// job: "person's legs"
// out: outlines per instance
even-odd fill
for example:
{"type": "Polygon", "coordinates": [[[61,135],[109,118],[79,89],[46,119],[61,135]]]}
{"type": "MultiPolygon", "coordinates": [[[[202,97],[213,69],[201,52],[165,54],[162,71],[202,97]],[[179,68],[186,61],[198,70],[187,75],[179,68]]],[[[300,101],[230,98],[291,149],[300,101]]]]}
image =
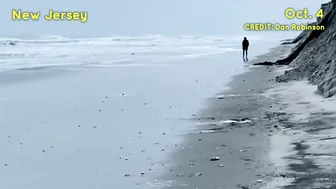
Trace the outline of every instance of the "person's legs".
{"type": "Polygon", "coordinates": [[[246,60],[248,60],[248,50],[246,48],[246,60]]]}

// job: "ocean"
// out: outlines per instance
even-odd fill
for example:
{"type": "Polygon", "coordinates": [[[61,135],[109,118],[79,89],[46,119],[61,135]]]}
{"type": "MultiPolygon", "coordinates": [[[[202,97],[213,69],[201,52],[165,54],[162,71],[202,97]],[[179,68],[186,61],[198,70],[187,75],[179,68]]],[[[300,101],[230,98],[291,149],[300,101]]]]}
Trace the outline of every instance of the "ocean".
{"type": "MultiPolygon", "coordinates": [[[[69,38],[58,36],[44,36],[32,38],[0,38],[0,71],[28,68],[55,66],[140,66],[150,64],[160,64],[177,60],[194,58],[240,51],[241,49],[241,41],[244,36],[183,36],[173,37],[157,35],[147,35],[149,36],[130,37],[126,36],[99,38],[69,38]],[[9,43],[15,44],[14,46],[9,43]]],[[[247,36],[251,42],[253,52],[253,45],[280,40],[279,38],[269,38],[261,36],[247,36]]]]}

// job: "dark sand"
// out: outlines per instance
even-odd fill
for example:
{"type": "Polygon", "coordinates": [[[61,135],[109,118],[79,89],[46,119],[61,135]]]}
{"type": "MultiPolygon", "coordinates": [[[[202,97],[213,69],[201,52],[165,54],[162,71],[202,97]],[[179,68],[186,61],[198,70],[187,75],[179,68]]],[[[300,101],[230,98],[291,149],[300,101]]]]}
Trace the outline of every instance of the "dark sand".
{"type": "MultiPolygon", "coordinates": [[[[202,110],[192,118],[197,126],[195,130],[186,135],[184,143],[180,146],[172,156],[172,165],[168,169],[167,173],[157,180],[168,180],[173,189],[185,188],[187,189],[204,188],[210,189],[215,188],[249,188],[255,186],[260,186],[265,184],[264,177],[272,165],[267,162],[267,158],[268,142],[269,136],[278,131],[276,124],[272,118],[279,115],[272,111],[272,100],[262,95],[265,91],[271,88],[274,83],[275,72],[273,72],[276,67],[255,67],[241,75],[235,76],[229,85],[230,89],[208,100],[208,106],[202,110]],[[211,157],[219,157],[218,161],[210,161],[211,157]],[[230,119],[234,122],[230,124],[230,119]]],[[[288,52],[288,47],[279,47],[262,56],[258,57],[256,61],[282,56],[284,52],[288,52]]]]}

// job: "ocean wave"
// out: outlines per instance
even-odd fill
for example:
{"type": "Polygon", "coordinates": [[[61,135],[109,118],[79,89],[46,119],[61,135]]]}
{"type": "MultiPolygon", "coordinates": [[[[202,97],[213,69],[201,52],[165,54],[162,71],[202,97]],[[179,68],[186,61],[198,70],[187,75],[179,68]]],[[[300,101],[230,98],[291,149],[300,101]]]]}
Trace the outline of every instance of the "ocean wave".
{"type": "Polygon", "coordinates": [[[15,45],[19,43],[28,43],[32,44],[37,43],[35,44],[40,44],[61,43],[69,43],[78,42],[78,40],[77,39],[73,39],[60,36],[39,36],[41,37],[31,39],[13,38],[0,38],[0,44],[7,45],[15,45]]]}
{"type": "MultiPolygon", "coordinates": [[[[81,65],[85,62],[98,62],[98,64],[112,64],[121,63],[129,62],[138,64],[147,62],[150,63],[161,63],[178,60],[226,53],[232,51],[236,51],[240,50],[241,36],[172,36],[153,35],[139,36],[118,36],[95,38],[71,38],[60,36],[45,35],[37,37],[21,37],[16,38],[6,37],[0,38],[0,62],[6,62],[0,65],[0,71],[5,65],[7,68],[14,67],[12,68],[32,66],[74,64],[81,65]]],[[[256,40],[270,40],[260,37],[250,37],[256,40]]]]}
{"type": "MultiPolygon", "coordinates": [[[[43,36],[27,38],[0,38],[0,44],[7,45],[14,45],[22,43],[25,44],[50,44],[57,43],[55,44],[64,43],[81,43],[86,44],[109,45],[123,45],[121,44],[130,45],[139,45],[152,46],[161,45],[161,44],[174,46],[189,45],[201,45],[206,43],[211,45],[220,44],[224,44],[230,42],[240,42],[244,36],[195,36],[191,35],[187,36],[170,36],[156,35],[134,36],[115,36],[111,37],[91,38],[70,38],[62,36],[44,35],[43,36]]],[[[250,36],[249,40],[253,41],[272,40],[268,38],[265,38],[261,36],[250,36]]]]}

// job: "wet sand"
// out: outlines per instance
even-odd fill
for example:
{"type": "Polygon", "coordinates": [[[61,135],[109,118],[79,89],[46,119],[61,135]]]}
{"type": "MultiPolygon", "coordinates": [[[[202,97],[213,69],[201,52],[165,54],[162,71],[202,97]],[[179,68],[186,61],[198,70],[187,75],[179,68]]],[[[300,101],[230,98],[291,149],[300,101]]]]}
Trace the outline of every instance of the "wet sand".
{"type": "Polygon", "coordinates": [[[309,189],[316,188],[336,188],[335,177],[336,179],[335,171],[336,167],[335,160],[336,147],[335,142],[335,126],[336,120],[335,116],[336,110],[336,100],[334,97],[326,99],[316,93],[316,86],[310,84],[306,81],[298,81],[285,84],[281,83],[265,93],[268,96],[274,98],[278,110],[287,113],[278,118],[279,126],[284,127],[281,131],[271,138],[271,144],[273,151],[269,154],[276,170],[270,175],[273,180],[280,177],[290,182],[282,188],[290,189],[305,188],[309,189]]]}
{"type": "MultiPolygon", "coordinates": [[[[234,77],[229,85],[229,89],[212,98],[208,99],[207,106],[193,116],[192,120],[195,126],[185,137],[184,141],[171,156],[171,164],[168,170],[164,176],[159,177],[159,182],[166,181],[166,185],[176,189],[183,188],[189,189],[200,188],[243,188],[260,187],[267,184],[269,171],[273,166],[272,162],[268,160],[269,146],[269,140],[273,134],[277,133],[281,129],[277,125],[277,120],[272,118],[279,116],[279,115],[272,106],[273,100],[263,94],[275,85],[276,67],[253,67],[247,72],[234,77]]],[[[277,58],[289,52],[289,47],[278,47],[250,62],[252,63],[263,59],[277,58]]]]}
{"type": "Polygon", "coordinates": [[[0,147],[4,155],[0,157],[0,175],[3,179],[0,187],[16,189],[23,188],[31,189],[54,188],[132,188],[136,187],[153,188],[147,181],[159,174],[165,167],[168,155],[182,139],[178,136],[190,128],[189,116],[197,111],[202,105],[203,99],[224,88],[222,83],[226,83],[231,76],[244,69],[243,63],[229,66],[220,60],[237,58],[238,52],[233,52],[228,54],[184,60],[173,62],[113,65],[101,67],[43,67],[18,70],[0,73],[0,85],[1,89],[0,100],[0,147]]]}
{"type": "MultiPolygon", "coordinates": [[[[229,85],[225,85],[232,76],[245,70],[248,65],[236,60],[242,53],[233,52],[227,54],[160,64],[114,65],[103,67],[54,67],[26,69],[0,74],[0,84],[2,91],[0,95],[0,125],[0,146],[5,156],[0,157],[0,161],[5,169],[0,169],[0,174],[4,180],[0,186],[6,188],[25,188],[29,189],[46,188],[102,188],[106,187],[127,188],[150,188],[170,186],[186,188],[242,187],[246,185],[263,184],[263,174],[268,167],[264,164],[268,135],[276,130],[266,116],[274,116],[272,111],[268,112],[272,102],[261,93],[272,86],[273,68],[252,68],[251,71],[234,77],[229,85]],[[210,161],[209,158],[219,156],[219,161],[210,161]],[[219,90],[228,89],[224,93],[217,94],[219,90]],[[233,63],[224,63],[232,59],[233,63]],[[208,102],[203,100],[210,96],[208,102]]],[[[280,50],[258,58],[271,58],[284,52],[280,50]]],[[[254,54],[260,53],[268,48],[264,45],[255,49],[254,54]]]]}

